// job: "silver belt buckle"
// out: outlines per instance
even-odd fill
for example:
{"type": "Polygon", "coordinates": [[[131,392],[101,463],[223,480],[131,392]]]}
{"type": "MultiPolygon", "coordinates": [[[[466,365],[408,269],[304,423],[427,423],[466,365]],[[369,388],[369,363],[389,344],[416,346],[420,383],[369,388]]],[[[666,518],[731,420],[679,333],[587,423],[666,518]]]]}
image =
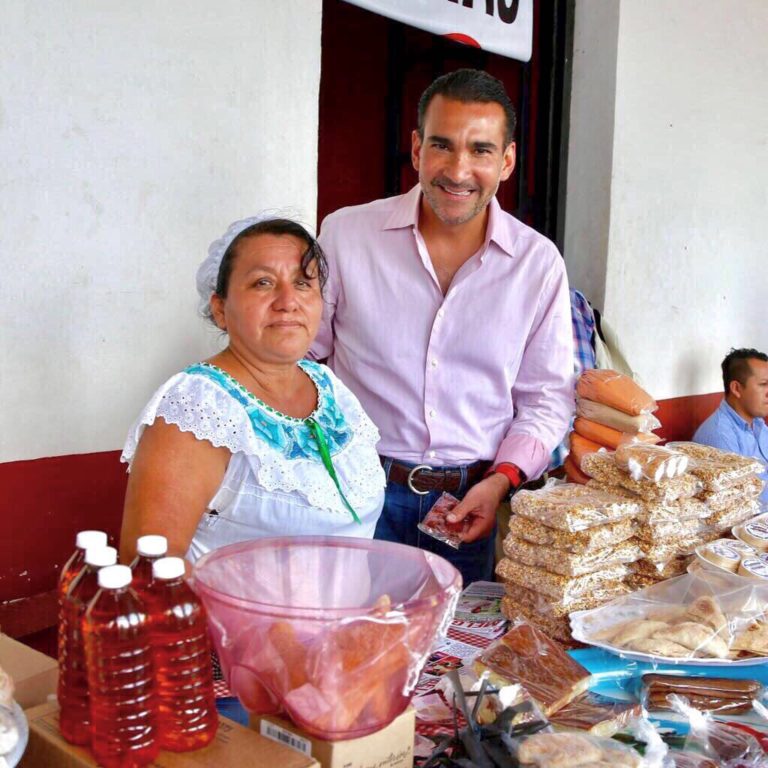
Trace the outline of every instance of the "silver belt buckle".
{"type": "Polygon", "coordinates": [[[414,494],[419,495],[427,495],[430,491],[421,491],[416,489],[413,485],[413,481],[414,475],[418,472],[422,470],[426,470],[431,471],[432,467],[424,464],[420,464],[412,468],[409,473],[407,477],[407,486],[414,494]]]}

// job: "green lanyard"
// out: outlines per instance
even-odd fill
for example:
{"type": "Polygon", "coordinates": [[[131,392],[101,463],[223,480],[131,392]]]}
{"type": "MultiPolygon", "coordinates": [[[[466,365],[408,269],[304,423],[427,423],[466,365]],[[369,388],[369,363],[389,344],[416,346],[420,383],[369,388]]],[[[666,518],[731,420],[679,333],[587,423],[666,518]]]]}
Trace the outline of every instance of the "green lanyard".
{"type": "Polygon", "coordinates": [[[351,514],[356,523],[361,524],[361,521],[355,511],[346,498],[342,490],[339,480],[332,462],[330,453],[325,436],[319,424],[313,418],[306,418],[305,423],[309,428],[317,443],[321,458],[324,465],[335,485],[344,504],[351,514]]]}

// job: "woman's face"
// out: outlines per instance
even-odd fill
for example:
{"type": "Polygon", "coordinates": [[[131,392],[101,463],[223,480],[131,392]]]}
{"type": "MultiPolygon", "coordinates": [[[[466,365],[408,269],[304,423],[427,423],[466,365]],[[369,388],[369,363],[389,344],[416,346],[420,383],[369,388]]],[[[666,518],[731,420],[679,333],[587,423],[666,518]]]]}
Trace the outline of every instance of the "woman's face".
{"type": "Polygon", "coordinates": [[[302,240],[291,235],[274,235],[265,233],[245,238],[237,244],[226,299],[215,294],[210,301],[215,323],[228,334],[231,348],[255,362],[274,363],[294,363],[305,356],[318,330],[322,311],[322,299],[315,264],[309,264],[309,278],[302,272],[301,259],[308,246],[302,240]]]}

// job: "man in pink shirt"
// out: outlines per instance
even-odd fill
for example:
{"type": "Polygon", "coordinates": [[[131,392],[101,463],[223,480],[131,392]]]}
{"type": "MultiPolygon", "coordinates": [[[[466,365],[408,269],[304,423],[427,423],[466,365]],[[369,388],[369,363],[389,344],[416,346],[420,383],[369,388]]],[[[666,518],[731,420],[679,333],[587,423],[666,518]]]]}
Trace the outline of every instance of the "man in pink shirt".
{"type": "Polygon", "coordinates": [[[421,96],[417,127],[412,136],[412,160],[420,181],[408,194],[339,210],[325,219],[319,239],[329,261],[325,315],[311,354],[324,359],[357,396],[381,433],[379,449],[388,478],[386,500],[375,536],[429,549],[451,560],[462,573],[465,582],[492,578],[496,509],[524,480],[538,478],[567,429],[573,409],[573,351],[568,284],[562,259],[552,243],[502,210],[494,197],[500,182],[509,178],[515,166],[515,112],[501,83],[483,71],[459,70],[437,79],[421,96]],[[444,490],[463,500],[452,512],[456,522],[468,517],[471,522],[457,551],[420,532],[416,526],[444,490]]]}

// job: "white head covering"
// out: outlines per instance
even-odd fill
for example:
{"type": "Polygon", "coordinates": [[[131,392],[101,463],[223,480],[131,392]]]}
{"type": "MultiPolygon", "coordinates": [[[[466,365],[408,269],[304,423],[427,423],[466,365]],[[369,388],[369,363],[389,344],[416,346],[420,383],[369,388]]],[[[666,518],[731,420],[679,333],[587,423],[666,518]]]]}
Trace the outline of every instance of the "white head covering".
{"type": "Polygon", "coordinates": [[[233,222],[222,236],[211,243],[208,249],[208,256],[201,264],[197,270],[196,281],[197,290],[200,297],[199,312],[205,318],[211,320],[212,316],[210,306],[210,298],[216,291],[218,277],[223,257],[228,248],[237,236],[246,229],[253,225],[276,217],[275,211],[265,211],[251,217],[233,222]]]}

